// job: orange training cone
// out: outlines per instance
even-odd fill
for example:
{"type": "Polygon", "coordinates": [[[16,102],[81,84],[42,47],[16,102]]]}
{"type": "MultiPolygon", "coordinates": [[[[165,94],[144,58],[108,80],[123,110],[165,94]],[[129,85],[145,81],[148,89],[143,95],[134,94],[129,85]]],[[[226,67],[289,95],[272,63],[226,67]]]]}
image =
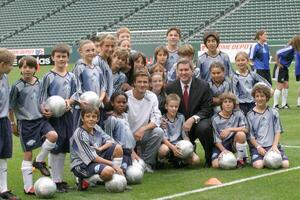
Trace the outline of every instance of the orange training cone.
{"type": "Polygon", "coordinates": [[[211,178],[207,180],[204,184],[206,186],[213,186],[222,184],[222,182],[216,178],[211,178]]]}

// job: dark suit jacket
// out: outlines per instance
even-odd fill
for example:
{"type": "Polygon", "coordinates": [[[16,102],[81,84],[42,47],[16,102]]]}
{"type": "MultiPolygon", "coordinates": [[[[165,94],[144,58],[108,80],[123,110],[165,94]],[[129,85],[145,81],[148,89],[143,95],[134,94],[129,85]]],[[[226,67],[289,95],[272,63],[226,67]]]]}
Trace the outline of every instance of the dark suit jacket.
{"type": "Polygon", "coordinates": [[[178,112],[182,113],[185,117],[186,120],[191,117],[191,116],[196,115],[200,117],[200,120],[204,118],[208,118],[212,116],[213,112],[212,99],[212,94],[209,85],[206,81],[197,79],[198,78],[193,78],[191,83],[191,87],[189,91],[189,112],[186,111],[183,101],[183,94],[180,82],[178,79],[166,88],[166,92],[167,94],[174,93],[178,94],[181,99],[180,106],[178,112]]]}

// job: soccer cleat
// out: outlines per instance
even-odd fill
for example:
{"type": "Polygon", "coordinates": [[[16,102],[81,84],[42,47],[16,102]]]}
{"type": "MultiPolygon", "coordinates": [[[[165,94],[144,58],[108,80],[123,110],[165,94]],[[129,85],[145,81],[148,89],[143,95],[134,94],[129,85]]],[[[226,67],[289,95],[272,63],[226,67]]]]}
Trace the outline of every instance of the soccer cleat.
{"type": "Polygon", "coordinates": [[[278,104],[276,105],[274,105],[273,108],[277,110],[281,109],[281,106],[280,108],[278,104]]]}
{"type": "Polygon", "coordinates": [[[78,181],[78,183],[76,183],[77,187],[77,190],[82,191],[83,191],[87,190],[89,186],[89,182],[88,182],[85,180],[81,178],[79,178],[78,181]]]}
{"type": "Polygon", "coordinates": [[[290,106],[287,104],[286,104],[280,108],[284,109],[290,109],[290,106]]]}
{"type": "Polygon", "coordinates": [[[35,159],[32,165],[34,167],[37,169],[39,169],[42,175],[46,176],[50,176],[50,173],[47,167],[46,168],[46,163],[44,162],[37,162],[35,159]]]}
{"type": "Polygon", "coordinates": [[[149,173],[154,173],[154,171],[152,167],[150,166],[152,165],[146,164],[145,169],[146,172],[149,173]]]}
{"type": "Polygon", "coordinates": [[[238,160],[237,163],[237,168],[242,168],[246,165],[245,164],[244,160],[238,160]]]}
{"type": "Polygon", "coordinates": [[[65,185],[61,182],[54,183],[56,184],[56,191],[60,193],[63,193],[68,192],[65,185]]]}
{"type": "Polygon", "coordinates": [[[35,192],[34,187],[32,187],[27,191],[26,192],[24,188],[24,194],[29,195],[35,195],[35,192]]]}
{"type": "Polygon", "coordinates": [[[17,197],[17,196],[12,193],[10,192],[12,191],[5,191],[7,192],[0,193],[0,199],[9,200],[21,200],[21,199],[17,197]]]}

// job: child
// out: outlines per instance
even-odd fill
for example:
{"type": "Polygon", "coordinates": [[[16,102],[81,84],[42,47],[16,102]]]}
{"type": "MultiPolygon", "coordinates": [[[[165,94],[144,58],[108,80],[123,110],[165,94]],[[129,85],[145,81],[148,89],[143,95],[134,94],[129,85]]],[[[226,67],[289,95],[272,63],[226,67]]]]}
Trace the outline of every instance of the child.
{"type": "Polygon", "coordinates": [[[165,104],[166,94],[164,90],[164,79],[162,75],[158,73],[153,73],[151,76],[151,81],[150,83],[151,91],[156,94],[157,98],[158,98],[158,102],[159,108],[161,112],[161,113],[165,113],[165,104]]]}
{"type": "Polygon", "coordinates": [[[171,93],[166,97],[166,101],[165,108],[168,112],[162,116],[162,120],[166,121],[166,126],[167,126],[164,130],[164,138],[162,143],[159,149],[158,156],[158,160],[162,161],[166,159],[171,162],[176,166],[174,167],[180,167],[186,164],[196,165],[199,164],[199,158],[196,153],[193,152],[192,156],[185,160],[180,159],[181,151],[176,147],[176,143],[182,140],[190,140],[183,129],[183,124],[185,120],[183,115],[177,112],[180,104],[180,98],[177,94],[171,93]]]}
{"type": "Polygon", "coordinates": [[[69,140],[73,133],[73,116],[71,111],[71,107],[74,103],[74,100],[79,98],[76,95],[77,88],[76,83],[76,79],[74,74],[67,71],[67,68],[70,55],[70,47],[64,43],[60,43],[55,45],[51,53],[52,59],[54,62],[54,66],[52,70],[44,75],[42,82],[39,102],[41,106],[41,110],[44,117],[49,118],[49,122],[58,134],[58,138],[56,143],[56,147],[53,149],[49,155],[49,164],[51,167],[51,175],[52,179],[56,184],[58,192],[67,192],[68,187],[67,183],[63,181],[64,162],[66,155],[69,151],[69,140]],[[47,99],[53,95],[57,95],[62,97],[66,101],[67,108],[64,114],[60,117],[53,117],[53,113],[44,106],[47,99]]]}
{"type": "Polygon", "coordinates": [[[135,73],[138,71],[144,71],[149,74],[148,69],[146,66],[146,59],[145,55],[141,52],[137,52],[132,54],[131,54],[129,58],[129,64],[131,67],[131,68],[126,75],[128,80],[128,84],[132,86],[133,82],[133,78],[135,73]]]}
{"type": "Polygon", "coordinates": [[[220,100],[219,96],[224,93],[227,92],[231,92],[232,90],[232,83],[226,79],[225,80],[225,75],[224,73],[225,69],[223,64],[219,62],[213,62],[210,67],[210,72],[211,80],[208,82],[213,95],[213,99],[214,113],[218,113],[221,110],[220,105],[220,100]]]}
{"type": "Polygon", "coordinates": [[[126,27],[121,27],[123,28],[119,28],[116,33],[117,39],[119,41],[126,39],[130,41],[131,37],[130,30],[126,27]]]}
{"type": "Polygon", "coordinates": [[[166,64],[166,68],[168,74],[169,72],[174,65],[179,59],[178,50],[179,44],[181,37],[181,30],[177,27],[170,27],[167,31],[166,35],[167,39],[167,45],[166,47],[168,51],[168,59],[166,64]]]}
{"type": "MultiPolygon", "coordinates": [[[[179,59],[186,59],[191,61],[192,62],[193,62],[193,58],[194,56],[195,50],[193,46],[189,44],[186,44],[179,47],[178,51],[179,59]]],[[[176,76],[176,72],[177,62],[176,62],[167,74],[167,83],[169,84],[175,81],[177,77],[176,76]]]]}
{"type": "Polygon", "coordinates": [[[267,32],[264,30],[258,30],[256,33],[255,38],[257,41],[257,43],[253,44],[250,49],[249,56],[251,62],[253,66],[256,73],[257,73],[264,78],[272,85],[272,81],[271,79],[269,63],[270,57],[270,52],[269,47],[267,43],[267,32]]]}
{"type": "MultiPolygon", "coordinates": [[[[83,40],[79,42],[78,52],[82,58],[78,60],[73,69],[73,73],[75,74],[76,80],[76,84],[78,88],[78,94],[80,95],[85,92],[92,91],[96,93],[99,97],[100,102],[103,102],[106,94],[105,91],[103,76],[102,72],[99,67],[91,63],[96,55],[96,50],[95,46],[93,42],[89,40],[83,40]]],[[[80,106],[76,105],[73,111],[74,119],[74,128],[78,127],[80,123],[80,106]]]]}
{"type": "Polygon", "coordinates": [[[276,84],[276,88],[274,92],[274,101],[273,108],[275,108],[280,109],[278,101],[279,101],[280,94],[282,94],[282,104],[281,108],[286,109],[290,108],[287,102],[289,83],[288,84],[289,78],[289,74],[288,69],[292,62],[294,58],[296,52],[300,52],[300,35],[296,35],[289,43],[288,46],[284,48],[277,51],[276,54],[276,61],[277,67],[275,73],[276,84]]]}
{"type": "Polygon", "coordinates": [[[221,111],[215,114],[212,118],[212,122],[214,138],[215,146],[213,149],[212,158],[212,168],[219,168],[219,162],[218,158],[223,154],[225,154],[229,151],[232,152],[237,152],[238,167],[244,166],[247,155],[247,148],[246,137],[248,130],[246,127],[246,119],[243,113],[239,110],[234,110],[236,105],[236,98],[233,93],[228,92],[221,94],[220,99],[221,111]]]}
{"type": "Polygon", "coordinates": [[[128,51],[122,48],[116,48],[113,54],[112,53],[112,58],[111,65],[110,65],[113,75],[113,93],[121,90],[121,86],[125,83],[127,83],[127,79],[126,75],[120,70],[123,68],[127,65],[127,63],[129,55],[128,51]]]}
{"type": "Polygon", "coordinates": [[[150,71],[151,71],[154,65],[159,64],[165,68],[166,70],[166,66],[168,58],[169,55],[168,50],[165,46],[159,45],[161,46],[156,47],[154,51],[154,62],[152,66],[149,67],[150,71]]]}
{"type": "Polygon", "coordinates": [[[126,39],[123,39],[118,42],[118,47],[119,47],[126,49],[130,54],[131,50],[131,44],[130,40],[126,39]]]}
{"type": "Polygon", "coordinates": [[[296,80],[298,84],[298,94],[297,103],[297,107],[300,107],[300,83],[299,85],[300,81],[300,52],[297,51],[295,57],[295,74],[296,80]]]}
{"type": "Polygon", "coordinates": [[[37,62],[35,58],[31,56],[24,56],[20,61],[19,66],[21,73],[21,78],[12,87],[10,95],[10,107],[14,112],[17,119],[19,130],[21,144],[24,152],[24,159],[21,168],[23,176],[24,188],[24,194],[35,195],[34,191],[32,177],[32,167],[39,169],[44,176],[50,176],[50,173],[46,166],[45,159],[51,150],[56,146],[57,134],[47,120],[40,113],[38,101],[38,94],[41,84],[38,79],[34,75],[37,69],[37,62]],[[32,164],[32,150],[37,148],[41,146],[41,150],[37,156],[32,164]]]}
{"type": "Polygon", "coordinates": [[[108,118],[105,122],[105,132],[114,139],[117,143],[121,145],[123,149],[123,159],[122,168],[125,172],[127,168],[127,167],[131,165],[132,165],[132,159],[139,159],[137,155],[134,150],[136,143],[135,139],[134,138],[128,122],[128,117],[126,112],[127,110],[127,106],[128,98],[125,92],[119,91],[117,91],[112,95],[111,100],[111,105],[113,110],[113,114],[110,116],[108,118]]]}
{"type": "Polygon", "coordinates": [[[120,145],[115,145],[110,137],[96,124],[99,119],[99,109],[89,105],[82,107],[81,114],[82,126],[78,127],[75,131],[73,135],[70,140],[70,147],[71,155],[70,159],[71,163],[71,170],[75,176],[79,178],[78,186],[78,190],[85,190],[89,187],[83,179],[91,177],[95,174],[99,174],[100,178],[104,181],[109,181],[112,177],[115,172],[123,175],[122,169],[120,167],[122,159],[123,153],[122,149],[120,145]]]}
{"type": "Polygon", "coordinates": [[[154,65],[151,69],[151,74],[157,73],[161,75],[163,78],[165,83],[166,72],[165,68],[161,65],[157,63],[157,64],[154,65]]]}
{"type": "Polygon", "coordinates": [[[256,104],[254,108],[247,114],[247,118],[249,126],[250,140],[251,144],[250,146],[250,150],[252,161],[252,166],[255,168],[260,169],[264,167],[263,158],[267,151],[272,150],[276,151],[281,153],[282,157],[282,168],[289,168],[289,163],[288,159],[279,143],[280,139],[280,136],[283,131],[279,117],[278,110],[268,107],[267,103],[271,97],[271,93],[270,89],[266,86],[261,84],[257,84],[253,89],[251,94],[255,100],[256,104]]]}
{"type": "Polygon", "coordinates": [[[204,33],[203,40],[204,44],[208,50],[204,53],[198,58],[197,66],[199,73],[196,74],[196,77],[200,79],[200,78],[204,80],[209,81],[211,77],[210,78],[209,68],[212,62],[222,62],[225,68],[225,78],[231,78],[234,72],[228,55],[222,51],[218,50],[218,47],[220,42],[219,35],[217,32],[213,31],[208,31],[204,33]]]}
{"type": "Polygon", "coordinates": [[[0,162],[0,199],[16,200],[20,199],[10,191],[7,186],[7,159],[12,157],[12,150],[13,146],[12,139],[12,125],[15,123],[10,121],[8,117],[9,113],[9,93],[10,89],[7,75],[12,69],[13,64],[15,59],[15,55],[6,49],[0,47],[0,106],[0,162]]]}
{"type": "Polygon", "coordinates": [[[249,71],[248,66],[249,61],[248,54],[245,52],[238,52],[236,55],[235,59],[237,70],[232,79],[232,82],[233,92],[237,98],[239,104],[239,108],[243,111],[244,115],[246,115],[248,111],[252,109],[255,105],[253,97],[251,96],[251,92],[254,85],[258,82],[262,82],[266,83],[271,89],[271,85],[266,80],[256,73],[252,71],[249,71]]]}

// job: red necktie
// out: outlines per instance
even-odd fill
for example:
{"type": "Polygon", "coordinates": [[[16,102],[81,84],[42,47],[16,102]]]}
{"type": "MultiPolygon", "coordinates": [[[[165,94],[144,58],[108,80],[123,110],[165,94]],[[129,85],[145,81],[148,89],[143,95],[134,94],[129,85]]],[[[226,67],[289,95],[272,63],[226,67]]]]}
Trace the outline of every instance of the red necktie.
{"type": "Polygon", "coordinates": [[[184,89],[183,98],[186,112],[189,112],[189,95],[188,90],[189,86],[188,85],[184,85],[184,89]]]}

